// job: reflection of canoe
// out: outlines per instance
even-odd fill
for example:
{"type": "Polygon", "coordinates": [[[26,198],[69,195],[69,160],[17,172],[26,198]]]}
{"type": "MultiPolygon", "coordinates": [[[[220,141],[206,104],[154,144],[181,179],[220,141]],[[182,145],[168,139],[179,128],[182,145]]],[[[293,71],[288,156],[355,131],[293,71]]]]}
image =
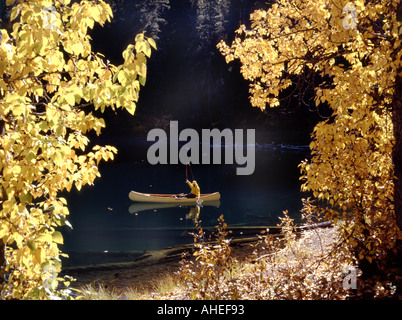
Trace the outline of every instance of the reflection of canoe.
{"type": "MultiPolygon", "coordinates": [[[[143,211],[161,209],[165,208],[182,207],[190,207],[195,205],[192,203],[182,203],[184,204],[176,203],[154,203],[148,202],[150,203],[142,202],[138,202],[131,205],[130,204],[129,211],[131,214],[138,213],[143,211]]],[[[212,201],[204,201],[201,206],[213,206],[218,207],[220,206],[220,202],[219,200],[216,200],[212,201]]]]}
{"type": "MultiPolygon", "coordinates": [[[[129,194],[129,198],[133,201],[143,202],[170,203],[196,203],[197,198],[188,198],[181,194],[152,194],[140,193],[132,190],[129,194]]],[[[211,201],[220,199],[220,192],[214,192],[216,193],[201,194],[200,199],[203,201],[211,201]]]]}

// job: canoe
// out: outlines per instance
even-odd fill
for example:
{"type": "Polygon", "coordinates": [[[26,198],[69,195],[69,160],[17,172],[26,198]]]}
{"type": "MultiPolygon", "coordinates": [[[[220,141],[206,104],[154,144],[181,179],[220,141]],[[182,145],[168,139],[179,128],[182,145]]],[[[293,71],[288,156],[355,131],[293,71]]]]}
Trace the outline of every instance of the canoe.
{"type": "MultiPolygon", "coordinates": [[[[187,198],[182,194],[152,194],[142,193],[134,191],[130,191],[129,196],[130,200],[140,202],[146,202],[169,203],[196,203],[198,198],[187,198]]],[[[213,192],[215,193],[201,194],[200,199],[203,201],[212,201],[220,199],[220,192],[213,192]]]]}

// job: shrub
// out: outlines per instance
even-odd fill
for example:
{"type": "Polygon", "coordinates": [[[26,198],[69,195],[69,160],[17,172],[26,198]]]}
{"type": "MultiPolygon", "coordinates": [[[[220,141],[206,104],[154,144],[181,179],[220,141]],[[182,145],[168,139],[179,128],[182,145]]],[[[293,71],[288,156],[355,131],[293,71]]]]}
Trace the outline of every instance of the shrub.
{"type": "MultiPolygon", "coordinates": [[[[184,255],[178,277],[183,284],[182,292],[187,298],[196,299],[251,299],[255,300],[262,299],[345,299],[350,292],[350,285],[345,285],[349,270],[355,267],[350,264],[352,257],[345,254],[344,250],[338,250],[338,241],[336,227],[307,230],[301,233],[297,232],[293,221],[285,211],[280,226],[282,231],[279,236],[270,234],[268,230],[259,236],[259,242],[255,246],[253,254],[245,262],[241,263],[236,259],[230,246],[231,239],[227,239],[228,231],[222,215],[219,219],[214,241],[207,241],[205,233],[199,224],[198,233],[194,234],[195,249],[192,260],[184,255]]],[[[305,218],[312,219],[307,213],[305,218]]]]}

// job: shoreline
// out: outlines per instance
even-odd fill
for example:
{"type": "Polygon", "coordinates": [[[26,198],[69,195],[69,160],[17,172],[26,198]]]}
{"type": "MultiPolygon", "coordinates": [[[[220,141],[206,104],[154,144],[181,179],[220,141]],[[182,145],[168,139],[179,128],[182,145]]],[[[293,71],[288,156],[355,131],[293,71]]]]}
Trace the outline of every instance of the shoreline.
{"type": "MultiPolygon", "coordinates": [[[[165,276],[170,275],[178,271],[180,267],[180,261],[184,252],[191,253],[194,249],[194,243],[171,247],[160,250],[148,251],[132,262],[110,263],[101,264],[94,266],[68,267],[62,270],[61,274],[71,276],[77,280],[72,283],[73,287],[78,288],[89,284],[96,285],[102,284],[106,288],[111,288],[119,290],[128,288],[128,287],[141,289],[151,287],[155,281],[159,280],[165,276]]],[[[239,260],[249,256],[254,250],[253,244],[257,244],[260,239],[256,236],[253,237],[235,238],[231,240],[231,246],[235,257],[239,260]]]]}
{"type": "MultiPolygon", "coordinates": [[[[107,263],[95,265],[68,267],[62,270],[61,275],[65,274],[71,276],[77,280],[72,283],[73,287],[82,287],[89,284],[96,285],[102,284],[106,288],[121,290],[129,288],[139,288],[137,289],[151,288],[156,281],[161,279],[165,276],[173,274],[179,270],[183,252],[193,253],[194,247],[194,243],[171,247],[167,247],[161,250],[147,251],[136,259],[130,262],[125,262],[107,263]]],[[[258,236],[262,231],[269,229],[271,234],[277,237],[281,236],[280,227],[255,226],[251,227],[229,228],[232,232],[229,237],[233,255],[239,262],[244,260],[249,257],[255,249],[255,245],[261,240],[258,236]]],[[[332,221],[296,227],[295,230],[299,235],[301,231],[319,228],[324,228],[332,226],[332,221]]]]}

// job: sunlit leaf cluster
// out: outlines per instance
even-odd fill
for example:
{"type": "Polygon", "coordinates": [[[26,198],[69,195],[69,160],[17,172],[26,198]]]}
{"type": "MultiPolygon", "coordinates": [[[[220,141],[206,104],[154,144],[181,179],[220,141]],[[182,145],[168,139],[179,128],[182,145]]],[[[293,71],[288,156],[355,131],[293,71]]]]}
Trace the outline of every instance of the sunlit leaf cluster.
{"type": "Polygon", "coordinates": [[[1,269],[0,290],[3,297],[16,298],[46,298],[55,287],[43,284],[43,269],[50,264],[59,272],[61,267],[59,244],[63,244],[63,237],[57,228],[64,225],[70,225],[67,219],[69,213],[65,199],[60,197],[60,191],[70,191],[74,185],[79,190],[85,185],[91,185],[99,175],[99,161],[113,159],[117,151],[113,146],[89,146],[88,132],[93,131],[99,135],[106,124],[97,110],[104,112],[106,107],[125,110],[134,115],[140,87],[145,84],[147,71],[146,62],[151,54],[152,47],[156,48],[155,42],[141,34],[132,39],[135,44],[130,44],[123,52],[124,62],[118,66],[113,65],[100,54],[92,51],[88,32],[97,24],[102,26],[112,19],[112,10],[104,1],[18,1],[8,0],[6,4],[11,6],[12,30],[1,29],[0,54],[0,246],[5,246],[5,255],[0,264],[1,269]]]}
{"type": "Polygon", "coordinates": [[[238,58],[241,63],[241,72],[244,78],[250,81],[250,100],[252,105],[263,109],[279,105],[282,92],[304,87],[313,87],[315,106],[327,105],[333,114],[314,128],[311,145],[312,157],[301,164],[303,184],[302,190],[311,192],[316,200],[313,205],[318,213],[325,214],[327,219],[344,221],[342,230],[346,246],[361,259],[380,261],[393,246],[398,236],[393,201],[393,165],[391,156],[394,143],[394,136],[391,115],[396,75],[401,61],[401,23],[397,18],[398,1],[359,0],[355,1],[335,0],[301,1],[278,0],[267,11],[257,10],[251,16],[251,31],[242,25],[236,33],[236,38],[230,46],[222,41],[218,47],[228,62],[238,58]]]}

